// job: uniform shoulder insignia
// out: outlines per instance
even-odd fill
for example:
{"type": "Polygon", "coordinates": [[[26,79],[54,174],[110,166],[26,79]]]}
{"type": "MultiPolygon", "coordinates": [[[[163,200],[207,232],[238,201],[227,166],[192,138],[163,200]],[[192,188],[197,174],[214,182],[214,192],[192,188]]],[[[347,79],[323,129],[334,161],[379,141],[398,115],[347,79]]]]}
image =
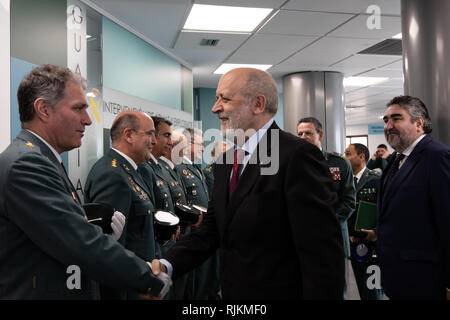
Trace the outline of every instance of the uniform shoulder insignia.
{"type": "Polygon", "coordinates": [[[212,167],[206,167],[205,170],[207,173],[210,173],[212,169],[212,167]]]}
{"type": "Polygon", "coordinates": [[[27,141],[26,144],[26,146],[33,148],[34,148],[33,142],[32,144],[30,141],[27,141]]]}
{"type": "Polygon", "coordinates": [[[377,171],[373,170],[369,170],[369,174],[371,175],[380,176],[381,174],[377,171]]]}
{"type": "Polygon", "coordinates": [[[112,168],[113,167],[117,167],[117,160],[115,159],[113,159],[111,163],[112,168]]]}
{"type": "Polygon", "coordinates": [[[330,152],[331,155],[336,157],[345,158],[345,156],[346,155],[342,154],[335,152],[330,152]]]}

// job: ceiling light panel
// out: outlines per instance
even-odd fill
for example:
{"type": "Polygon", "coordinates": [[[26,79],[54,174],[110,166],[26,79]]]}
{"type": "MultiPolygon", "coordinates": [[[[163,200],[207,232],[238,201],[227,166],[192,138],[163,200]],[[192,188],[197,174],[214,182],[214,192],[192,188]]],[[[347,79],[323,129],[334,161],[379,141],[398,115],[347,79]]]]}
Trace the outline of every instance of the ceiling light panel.
{"type": "Polygon", "coordinates": [[[259,69],[265,71],[271,67],[273,65],[263,64],[225,64],[227,63],[223,64],[215,71],[214,70],[214,74],[224,74],[233,69],[238,68],[252,68],[259,69]]]}
{"type": "Polygon", "coordinates": [[[235,32],[251,32],[274,10],[270,8],[260,8],[238,7],[194,4],[183,28],[184,31],[193,30],[235,32]]]}
{"type": "Polygon", "coordinates": [[[386,81],[390,78],[386,77],[347,77],[349,78],[344,78],[344,87],[362,87],[369,86],[381,83],[386,81]]]}

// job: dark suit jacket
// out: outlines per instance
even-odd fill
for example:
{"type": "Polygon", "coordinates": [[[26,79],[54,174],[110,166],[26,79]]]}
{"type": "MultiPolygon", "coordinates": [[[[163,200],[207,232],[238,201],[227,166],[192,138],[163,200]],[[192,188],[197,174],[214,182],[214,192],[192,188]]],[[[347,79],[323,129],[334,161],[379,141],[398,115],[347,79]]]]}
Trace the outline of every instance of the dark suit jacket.
{"type": "Polygon", "coordinates": [[[0,157],[0,299],[92,299],[93,295],[89,278],[112,287],[122,287],[145,292],[154,280],[148,264],[131,252],[125,249],[110,236],[104,235],[100,227],[88,223],[83,209],[72,195],[70,183],[58,167],[58,161],[49,148],[40,140],[26,130],[22,130],[0,157]],[[66,272],[69,265],[78,265],[81,272],[81,289],[68,289],[66,282],[70,275],[66,272]]]}
{"type": "Polygon", "coordinates": [[[274,122],[267,134],[261,139],[268,139],[268,152],[271,156],[271,165],[279,160],[279,169],[274,175],[261,175],[261,170],[269,163],[257,152],[263,149],[260,142],[243,172],[229,202],[228,187],[233,164],[214,165],[215,187],[203,222],[198,229],[178,242],[164,257],[172,264],[175,277],[198,265],[220,247],[221,251],[221,265],[222,295],[224,299],[342,299],[344,280],[344,255],[340,228],[333,209],[338,196],[332,190],[332,181],[329,174],[329,170],[319,149],[313,145],[281,130],[274,122]],[[275,138],[279,132],[279,141],[275,138]],[[270,143],[273,138],[274,146],[270,143]]]}
{"type": "Polygon", "coordinates": [[[450,191],[450,150],[448,146],[434,140],[427,134],[416,146],[392,180],[383,188],[383,182],[392,166],[392,159],[382,176],[381,187],[378,198],[377,249],[381,271],[381,282],[387,296],[394,299],[418,299],[422,298],[443,299],[445,295],[445,289],[450,287],[450,205],[449,199],[450,191]]]}

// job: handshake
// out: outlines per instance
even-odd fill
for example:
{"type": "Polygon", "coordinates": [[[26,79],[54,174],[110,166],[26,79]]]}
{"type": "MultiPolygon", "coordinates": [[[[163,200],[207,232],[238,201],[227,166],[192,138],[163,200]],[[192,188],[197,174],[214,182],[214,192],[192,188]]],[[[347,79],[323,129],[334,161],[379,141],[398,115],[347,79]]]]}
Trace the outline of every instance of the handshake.
{"type": "Polygon", "coordinates": [[[147,262],[153,273],[155,277],[162,281],[164,285],[160,292],[158,296],[154,296],[150,292],[146,294],[142,294],[139,296],[143,299],[148,300],[160,300],[166,295],[170,288],[172,284],[172,280],[168,274],[166,266],[157,259],[154,259],[151,264],[147,262]]]}
{"type": "MultiPolygon", "coordinates": [[[[101,227],[104,233],[109,234],[117,241],[121,238],[126,221],[126,217],[119,211],[114,210],[110,205],[97,203],[90,203],[83,206],[88,219],[88,222],[97,225],[101,227]]],[[[155,286],[158,288],[162,288],[159,292],[158,296],[156,296],[150,292],[145,294],[141,294],[141,298],[148,300],[161,300],[167,293],[172,285],[172,281],[170,277],[167,273],[167,269],[165,265],[155,258],[151,263],[147,262],[154,276],[162,282],[155,286]]],[[[176,236],[179,232],[179,227],[178,227],[176,236]]]]}

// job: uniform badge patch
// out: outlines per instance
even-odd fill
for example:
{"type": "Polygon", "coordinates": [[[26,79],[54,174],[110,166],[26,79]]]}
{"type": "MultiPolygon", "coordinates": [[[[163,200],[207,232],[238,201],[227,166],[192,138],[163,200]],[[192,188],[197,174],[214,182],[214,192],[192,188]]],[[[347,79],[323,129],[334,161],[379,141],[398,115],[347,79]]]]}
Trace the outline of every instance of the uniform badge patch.
{"type": "Polygon", "coordinates": [[[27,141],[26,146],[33,148],[34,148],[33,142],[32,144],[30,141],[27,141]]]}
{"type": "Polygon", "coordinates": [[[332,173],[333,180],[341,180],[340,173],[340,168],[338,167],[331,167],[329,168],[330,170],[331,175],[332,173]]]}

